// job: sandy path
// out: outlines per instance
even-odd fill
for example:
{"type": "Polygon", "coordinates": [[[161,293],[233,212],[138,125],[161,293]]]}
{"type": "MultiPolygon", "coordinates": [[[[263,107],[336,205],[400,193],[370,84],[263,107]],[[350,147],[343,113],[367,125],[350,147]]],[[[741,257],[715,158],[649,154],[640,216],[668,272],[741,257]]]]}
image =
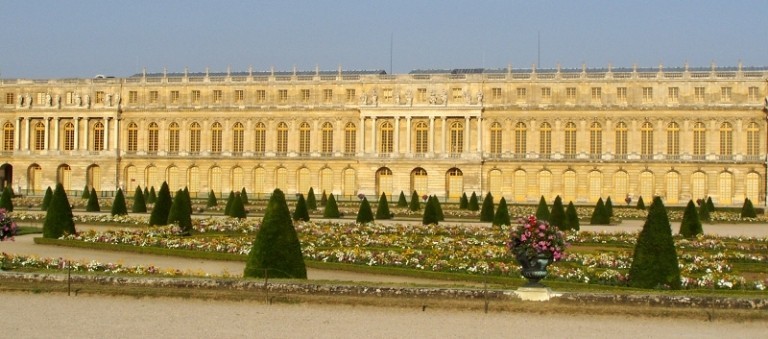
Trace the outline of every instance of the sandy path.
{"type": "Polygon", "coordinates": [[[249,337],[272,338],[575,338],[763,338],[768,328],[768,323],[706,322],[699,320],[577,315],[545,315],[510,313],[487,313],[455,310],[387,308],[334,305],[315,305],[309,304],[291,305],[279,304],[269,305],[253,302],[220,301],[166,298],[141,298],[46,294],[2,293],[0,305],[2,336],[10,338],[241,338],[249,337]],[[32,319],[44,319],[42,324],[32,319]]]}

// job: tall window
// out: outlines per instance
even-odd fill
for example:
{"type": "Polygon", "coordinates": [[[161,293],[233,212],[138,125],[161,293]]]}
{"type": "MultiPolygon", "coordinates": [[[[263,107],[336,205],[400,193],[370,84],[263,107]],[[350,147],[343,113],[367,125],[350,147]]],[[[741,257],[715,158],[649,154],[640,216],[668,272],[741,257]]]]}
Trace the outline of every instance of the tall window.
{"type": "Polygon", "coordinates": [[[677,103],[679,98],[679,87],[669,87],[668,90],[668,101],[671,103],[677,103]]]}
{"type": "Polygon", "coordinates": [[[496,155],[501,154],[502,150],[502,128],[500,122],[495,122],[491,125],[490,132],[490,153],[496,155]]]}
{"type": "Polygon", "coordinates": [[[288,141],[288,125],[284,122],[280,122],[277,127],[276,150],[278,154],[283,154],[287,153],[288,141]]]}
{"type": "Polygon", "coordinates": [[[261,154],[265,153],[266,145],[266,126],[263,122],[258,122],[255,127],[254,133],[255,141],[254,148],[254,152],[261,154]]]}
{"type": "Polygon", "coordinates": [[[693,154],[695,159],[703,159],[706,153],[706,131],[705,124],[701,122],[695,122],[693,129],[693,154]]]}
{"type": "Polygon", "coordinates": [[[74,124],[71,122],[67,122],[64,126],[64,149],[65,151],[69,151],[74,150],[74,124]]]}
{"type": "Polygon", "coordinates": [[[694,90],[694,100],[697,102],[704,102],[705,98],[705,87],[695,87],[694,90]]]}
{"type": "Polygon", "coordinates": [[[104,126],[101,122],[97,122],[94,124],[93,131],[93,150],[96,151],[100,151],[104,149],[104,126]]]}
{"type": "Polygon", "coordinates": [[[576,152],[576,125],[572,122],[568,122],[565,127],[564,132],[565,132],[564,149],[565,157],[571,159],[575,158],[576,152]]]}
{"type": "Polygon", "coordinates": [[[12,151],[14,146],[14,137],[15,129],[12,123],[8,122],[7,121],[4,125],[3,130],[3,150],[6,151],[12,151]]]}
{"type": "Polygon", "coordinates": [[[463,152],[464,142],[464,128],[463,123],[458,121],[453,121],[450,126],[450,148],[449,152],[452,154],[457,154],[463,152]]]}
{"type": "Polygon", "coordinates": [[[234,101],[237,103],[242,103],[244,100],[244,90],[235,90],[234,95],[234,101]]]}
{"type": "MultiPolygon", "coordinates": [[[[157,91],[150,91],[149,94],[149,103],[157,103],[159,99],[159,92],[157,91]]],[[[99,98],[98,97],[98,92],[97,95],[97,102],[99,98]]]]}
{"type": "Polygon", "coordinates": [[[199,154],[201,147],[201,127],[199,123],[193,122],[190,126],[189,151],[193,154],[199,154]]]}
{"type": "Polygon", "coordinates": [[[385,121],[385,122],[381,124],[380,130],[381,132],[379,149],[379,153],[391,153],[393,150],[393,132],[394,130],[392,125],[389,121],[385,121]]]}
{"type": "Polygon", "coordinates": [[[218,122],[213,122],[211,129],[211,153],[220,153],[222,150],[222,125],[218,122]]]}
{"type": "Polygon", "coordinates": [[[545,122],[540,125],[540,148],[539,153],[542,158],[549,158],[551,154],[551,133],[552,129],[550,124],[547,122],[545,122]]]}
{"type": "Polygon", "coordinates": [[[667,127],[667,156],[673,158],[678,156],[680,151],[679,144],[679,133],[680,129],[678,124],[675,122],[670,122],[667,127]]]}
{"type": "Polygon", "coordinates": [[[321,152],[327,156],[332,154],[333,150],[333,125],[329,122],[324,122],[321,127],[322,138],[321,143],[321,152]]]}
{"type": "Polygon", "coordinates": [[[515,140],[515,144],[514,153],[518,156],[523,156],[527,151],[527,128],[526,124],[522,122],[518,122],[515,126],[515,132],[514,130],[515,140]]]}
{"type": "Polygon", "coordinates": [[[566,99],[570,101],[571,101],[575,100],[577,95],[576,88],[574,87],[567,87],[566,90],[566,99]]]}
{"type": "Polygon", "coordinates": [[[641,157],[644,159],[651,159],[653,152],[653,128],[651,123],[646,121],[641,127],[641,157]]]}
{"type": "Polygon", "coordinates": [[[620,103],[626,103],[627,101],[627,88],[625,87],[617,87],[617,101],[620,103]]]}
{"type": "Polygon", "coordinates": [[[733,129],[731,124],[727,122],[723,122],[720,127],[720,153],[721,157],[728,157],[732,156],[733,152],[733,129]]]}
{"type": "Polygon", "coordinates": [[[173,122],[169,125],[169,129],[168,150],[169,152],[174,154],[179,152],[180,138],[180,128],[178,123],[173,122]]]}
{"type": "Polygon", "coordinates": [[[595,121],[590,124],[590,157],[594,159],[600,158],[602,154],[602,127],[600,123],[595,121]]]}
{"type": "Polygon", "coordinates": [[[422,121],[418,121],[415,126],[415,154],[423,154],[428,152],[429,138],[428,130],[428,126],[426,122],[422,121]]]}
{"type": "Polygon", "coordinates": [[[311,98],[311,91],[308,89],[301,89],[300,93],[302,102],[309,102],[311,98]]]}
{"type": "Polygon", "coordinates": [[[158,149],[158,139],[159,129],[157,124],[153,122],[149,124],[148,131],[148,138],[147,151],[151,153],[156,153],[158,149]]]}
{"type": "Polygon", "coordinates": [[[356,140],[357,130],[355,124],[349,121],[344,128],[344,134],[345,138],[344,145],[344,153],[350,155],[356,153],[356,140]]]}
{"type": "Polygon", "coordinates": [[[333,101],[333,90],[331,89],[324,89],[323,92],[323,100],[324,102],[329,103],[333,101]]]}
{"type": "Polygon", "coordinates": [[[752,86],[748,88],[748,100],[752,102],[758,101],[760,98],[759,92],[759,88],[755,86],[752,86]]]}
{"type": "Polygon", "coordinates": [[[308,154],[310,151],[310,134],[311,130],[310,129],[310,125],[306,122],[302,122],[299,127],[299,153],[304,154],[308,154]]]}
{"type": "Polygon", "coordinates": [[[265,102],[266,100],[266,90],[260,89],[258,90],[256,90],[256,102],[261,103],[265,102]]]}
{"type": "Polygon", "coordinates": [[[642,90],[642,102],[645,103],[652,103],[653,99],[653,88],[651,87],[643,87],[642,90]]]}
{"type": "Polygon", "coordinates": [[[754,122],[750,122],[747,127],[747,156],[755,156],[759,155],[760,141],[760,136],[759,131],[758,124],[754,122]]]}
{"type": "Polygon", "coordinates": [[[232,143],[233,141],[232,150],[235,155],[241,155],[243,151],[244,147],[244,126],[241,122],[236,122],[233,127],[233,136],[232,143]]]}
{"type": "Polygon", "coordinates": [[[175,90],[170,92],[170,102],[174,104],[179,102],[180,96],[180,92],[175,90]]]}
{"type": "Polygon", "coordinates": [[[278,101],[282,103],[284,103],[288,101],[288,91],[285,89],[282,89],[278,90],[278,101]]]}
{"type": "Polygon", "coordinates": [[[726,102],[730,102],[731,100],[732,87],[721,87],[721,101],[726,102]]]}
{"type": "Polygon", "coordinates": [[[602,99],[602,88],[600,87],[592,87],[591,90],[591,99],[592,103],[601,103],[602,99]]]}
{"type": "Polygon", "coordinates": [[[221,103],[223,97],[223,93],[222,90],[213,90],[213,102],[216,103],[221,103]]]}
{"type": "Polygon", "coordinates": [[[551,88],[549,87],[545,87],[541,88],[541,99],[544,101],[550,101],[551,99],[551,88]]]}
{"type": "Polygon", "coordinates": [[[138,92],[136,91],[129,91],[129,96],[128,103],[133,104],[139,103],[138,102],[138,92]]]}
{"type": "Polygon", "coordinates": [[[617,157],[622,159],[626,158],[627,153],[627,149],[628,139],[627,141],[628,133],[628,129],[626,123],[622,122],[618,122],[616,126],[615,131],[615,152],[617,157]]]}
{"type": "Polygon", "coordinates": [[[130,152],[136,152],[137,150],[138,132],[138,127],[136,123],[132,122],[130,124],[129,122],[127,133],[128,131],[127,141],[128,139],[127,147],[127,151],[130,152]]]}
{"type": "Polygon", "coordinates": [[[191,99],[193,103],[198,103],[200,102],[201,94],[200,90],[192,90],[191,93],[191,99]]]}
{"type": "Polygon", "coordinates": [[[355,89],[346,89],[346,94],[345,96],[346,102],[354,102],[356,99],[356,93],[355,89]]]}

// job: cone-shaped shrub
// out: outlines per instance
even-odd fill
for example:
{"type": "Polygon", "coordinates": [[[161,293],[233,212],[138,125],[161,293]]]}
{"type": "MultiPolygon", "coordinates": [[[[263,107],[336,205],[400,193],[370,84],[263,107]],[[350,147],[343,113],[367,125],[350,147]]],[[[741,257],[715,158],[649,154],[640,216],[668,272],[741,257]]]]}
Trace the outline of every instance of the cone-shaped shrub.
{"type": "Polygon", "coordinates": [[[113,200],[111,211],[111,215],[127,215],[128,213],[126,205],[125,197],[122,190],[119,187],[113,200]]]}
{"type": "Polygon", "coordinates": [[[680,234],[685,237],[690,238],[703,233],[702,225],[694,202],[690,200],[686,207],[680,226],[679,233],[680,234]]]}
{"type": "Polygon", "coordinates": [[[213,207],[217,206],[218,202],[214,191],[212,190],[210,190],[210,191],[207,198],[206,207],[213,207]]]}
{"type": "Polygon", "coordinates": [[[637,203],[637,209],[645,210],[646,208],[644,201],[642,196],[640,196],[637,203]]]}
{"type": "Polygon", "coordinates": [[[434,201],[433,203],[439,221],[443,221],[445,220],[443,211],[441,205],[441,204],[437,196],[435,195],[432,196],[432,197],[434,201]]]}
{"type": "Polygon", "coordinates": [[[293,215],[293,221],[309,221],[310,219],[307,206],[307,202],[303,195],[299,194],[293,215]]]}
{"type": "Polygon", "coordinates": [[[240,192],[240,198],[244,206],[249,204],[249,201],[246,189],[243,187],[240,192]]]}
{"type": "MultiPolygon", "coordinates": [[[[166,182],[163,183],[160,189],[155,203],[150,216],[150,222],[149,220],[151,226],[158,226],[167,225],[168,217],[172,203],[169,188],[166,182]]],[[[152,193],[150,190],[150,197],[152,193]]]]}
{"type": "Polygon", "coordinates": [[[178,226],[180,227],[182,235],[191,235],[193,227],[192,222],[191,216],[192,212],[191,197],[188,189],[186,187],[181,193],[183,199],[180,203],[180,209],[178,212],[178,226]]]}
{"type": "Polygon", "coordinates": [[[152,203],[149,200],[149,191],[148,187],[145,186],[144,190],[143,191],[144,198],[147,203],[152,203]]]}
{"type": "Polygon", "coordinates": [[[87,203],[86,210],[88,212],[98,212],[100,211],[100,207],[98,199],[98,196],[95,190],[96,189],[92,189],[90,194],[89,195],[87,203]]]}
{"type": "Polygon", "coordinates": [[[424,226],[425,225],[435,224],[435,225],[439,224],[439,217],[435,205],[435,201],[430,198],[426,202],[423,214],[422,222],[424,226]]]}
{"type": "Polygon", "coordinates": [[[320,205],[321,207],[325,207],[327,205],[328,199],[327,195],[325,190],[324,189],[321,196],[320,205]]]}
{"type": "Polygon", "coordinates": [[[302,278],[307,279],[306,268],[302,255],[301,247],[283,192],[276,188],[268,203],[261,226],[257,233],[244,270],[244,277],[302,278]]]}
{"type": "Polygon", "coordinates": [[[310,188],[307,195],[306,201],[307,209],[313,211],[317,210],[317,202],[316,197],[314,191],[312,187],[310,187],[310,188]]]}
{"type": "Polygon", "coordinates": [[[479,211],[480,209],[479,205],[478,198],[475,192],[472,192],[472,193],[469,200],[467,209],[471,211],[479,211]]]}
{"type": "Polygon", "coordinates": [[[53,191],[49,185],[45,193],[41,206],[41,210],[45,211],[49,207],[51,199],[52,199],[53,191]]]}
{"type": "Polygon", "coordinates": [[[50,205],[47,211],[43,227],[43,237],[56,239],[66,234],[73,234],[76,232],[71,207],[68,201],[67,195],[61,183],[59,183],[54,190],[50,205]]]}
{"type": "Polygon", "coordinates": [[[550,219],[549,221],[550,225],[554,225],[563,230],[565,225],[566,220],[565,209],[563,205],[561,197],[558,195],[554,200],[550,214],[550,219]]]}
{"type": "Polygon", "coordinates": [[[147,211],[146,203],[145,201],[144,194],[141,189],[138,185],[134,194],[132,210],[133,213],[146,213],[147,211]]]}
{"type": "Polygon", "coordinates": [[[609,195],[605,202],[605,208],[607,215],[609,219],[614,216],[613,211],[613,204],[610,196],[609,195]]]}
{"type": "Polygon", "coordinates": [[[378,202],[376,214],[375,219],[380,220],[391,219],[392,215],[389,209],[388,202],[386,195],[383,191],[378,202]]]}
{"type": "Polygon", "coordinates": [[[749,198],[745,198],[745,199],[741,212],[741,218],[756,218],[757,216],[755,210],[751,201],[749,198]]]}
{"type": "Polygon", "coordinates": [[[580,223],[577,211],[572,201],[567,206],[565,214],[566,214],[565,223],[561,229],[563,230],[567,230],[580,231],[580,223]]]}
{"type": "Polygon", "coordinates": [[[494,207],[493,196],[489,191],[485,197],[483,202],[482,207],[480,214],[480,222],[493,222],[494,216],[494,207]]]}
{"type": "Polygon", "coordinates": [[[405,208],[408,207],[408,202],[403,191],[401,191],[399,197],[397,205],[397,207],[401,208],[405,208]]]}
{"type": "Polygon", "coordinates": [[[90,198],[91,192],[88,188],[88,185],[86,184],[83,189],[83,191],[81,197],[84,200],[86,200],[90,198]]]}
{"type": "Polygon", "coordinates": [[[468,209],[468,206],[469,202],[466,193],[462,193],[462,195],[460,199],[459,206],[460,209],[464,209],[464,210],[468,209]]]}
{"type": "Polygon", "coordinates": [[[653,288],[679,289],[681,285],[680,273],[677,256],[666,208],[659,197],[654,197],[645,223],[640,233],[634,250],[632,263],[629,273],[629,286],[649,289],[653,288]]]}
{"type": "Polygon", "coordinates": [[[414,190],[412,193],[410,202],[409,206],[409,210],[414,211],[419,211],[421,208],[419,198],[420,200],[418,193],[414,190]]]}
{"type": "Polygon", "coordinates": [[[356,223],[361,224],[372,222],[374,219],[371,207],[366,197],[364,197],[360,204],[356,219],[356,223]]]}
{"type": "Polygon", "coordinates": [[[338,209],[338,206],[333,194],[331,193],[328,198],[325,208],[323,216],[326,218],[340,218],[340,213],[338,209]]]}
{"type": "Polygon", "coordinates": [[[166,224],[171,224],[175,223],[179,220],[179,216],[182,212],[184,208],[182,205],[185,204],[183,200],[183,192],[180,188],[175,194],[172,200],[172,204],[168,215],[166,224]]]}
{"type": "Polygon", "coordinates": [[[230,192],[228,196],[227,202],[225,206],[224,213],[225,216],[230,216],[231,214],[231,209],[235,199],[235,195],[233,191],[230,191],[230,192]]]}
{"type": "Polygon", "coordinates": [[[158,196],[154,188],[154,186],[153,185],[150,189],[148,197],[147,202],[153,204],[157,203],[158,197],[158,196]]]}
{"type": "Polygon", "coordinates": [[[12,199],[13,195],[13,194],[9,186],[5,186],[0,197],[0,208],[4,208],[7,212],[12,212],[14,208],[12,199]]]}
{"type": "Polygon", "coordinates": [[[545,199],[543,195],[540,198],[537,209],[536,213],[536,217],[538,220],[545,221],[549,221],[550,219],[550,213],[549,208],[545,199]]]}
{"type": "Polygon", "coordinates": [[[590,221],[590,225],[610,225],[610,218],[607,213],[605,205],[602,199],[603,198],[599,198],[597,203],[593,211],[590,221]]]}
{"type": "Polygon", "coordinates": [[[706,204],[707,207],[710,213],[713,212],[715,212],[715,207],[711,198],[712,197],[707,197],[706,204]]]}
{"type": "Polygon", "coordinates": [[[229,216],[233,218],[242,219],[247,218],[247,214],[245,210],[245,206],[243,202],[241,194],[236,194],[233,200],[233,202],[231,207],[229,216]]]}
{"type": "Polygon", "coordinates": [[[493,225],[511,225],[510,217],[506,201],[504,197],[502,197],[499,202],[494,218],[493,225]]]}
{"type": "Polygon", "coordinates": [[[699,220],[702,222],[710,222],[711,218],[709,210],[706,205],[707,204],[702,204],[699,208],[699,220]]]}

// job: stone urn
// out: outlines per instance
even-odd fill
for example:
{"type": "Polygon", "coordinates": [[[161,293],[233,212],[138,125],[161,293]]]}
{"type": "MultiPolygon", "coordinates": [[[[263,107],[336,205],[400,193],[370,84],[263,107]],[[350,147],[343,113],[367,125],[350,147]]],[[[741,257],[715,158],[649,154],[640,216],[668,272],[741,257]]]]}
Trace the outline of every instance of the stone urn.
{"type": "Polygon", "coordinates": [[[520,253],[515,256],[521,267],[521,273],[529,282],[523,287],[546,287],[538,282],[548,275],[547,266],[552,262],[552,258],[548,254],[540,253],[533,257],[527,257],[524,253],[520,253]]]}

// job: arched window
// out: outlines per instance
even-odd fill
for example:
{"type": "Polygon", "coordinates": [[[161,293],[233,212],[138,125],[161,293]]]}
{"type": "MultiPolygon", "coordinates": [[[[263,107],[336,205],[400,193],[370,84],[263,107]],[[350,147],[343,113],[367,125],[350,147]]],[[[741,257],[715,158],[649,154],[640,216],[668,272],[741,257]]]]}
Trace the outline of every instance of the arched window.
{"type": "Polygon", "coordinates": [[[589,202],[597,202],[602,196],[602,190],[603,186],[602,181],[602,173],[598,171],[590,171],[588,178],[588,185],[589,202]]]}
{"type": "Polygon", "coordinates": [[[760,199],[760,174],[753,172],[746,174],[745,185],[745,193],[746,197],[750,199],[755,204],[759,203],[760,199]]]}
{"type": "MultiPolygon", "coordinates": [[[[257,122],[254,131],[255,142],[254,147],[254,151],[258,154],[264,154],[266,147],[266,125],[261,122],[257,122]]],[[[261,193],[263,192],[258,192],[261,193]]]]}
{"type": "Polygon", "coordinates": [[[645,171],[639,174],[639,190],[640,196],[644,197],[644,201],[652,201],[654,194],[654,175],[649,171],[645,171]]]}
{"type": "Polygon", "coordinates": [[[127,151],[130,152],[136,152],[137,150],[138,132],[138,127],[136,123],[132,122],[128,124],[128,130],[127,128],[128,133],[127,138],[127,151]]]}
{"type": "Polygon", "coordinates": [[[169,126],[169,130],[168,149],[169,153],[175,154],[179,152],[180,140],[180,128],[178,123],[172,122],[169,126]]]}
{"type": "Polygon", "coordinates": [[[45,126],[42,122],[38,122],[35,124],[34,131],[34,150],[44,150],[45,148],[45,132],[46,134],[45,126]]]}
{"type": "Polygon", "coordinates": [[[515,138],[515,145],[514,152],[517,157],[525,157],[525,153],[527,152],[527,128],[526,124],[522,122],[516,123],[514,132],[515,138]]]}
{"type": "Polygon", "coordinates": [[[379,153],[389,153],[393,152],[393,131],[394,133],[393,125],[388,121],[384,121],[380,126],[380,132],[381,130],[380,136],[379,153]]]}
{"type": "Polygon", "coordinates": [[[334,186],[334,173],[332,169],[326,167],[320,171],[320,185],[321,191],[333,192],[334,186]]]}
{"type": "Polygon", "coordinates": [[[266,193],[266,170],[262,167],[257,167],[253,169],[252,178],[252,191],[257,194],[261,194],[266,193]]]}
{"type": "Polygon", "coordinates": [[[67,122],[64,126],[64,143],[63,147],[65,151],[70,151],[74,150],[75,143],[74,130],[75,132],[74,124],[71,122],[67,122]]]}
{"type": "Polygon", "coordinates": [[[429,140],[429,132],[427,123],[423,121],[418,121],[415,125],[415,154],[423,154],[428,152],[429,140]]]}
{"type": "Polygon", "coordinates": [[[565,157],[569,159],[575,158],[576,152],[576,124],[572,122],[568,122],[565,127],[564,132],[565,132],[564,149],[565,157]]]}
{"type": "Polygon", "coordinates": [[[494,155],[500,155],[502,152],[502,125],[498,122],[493,122],[490,128],[490,153],[494,155]]]}
{"type": "Polygon", "coordinates": [[[542,195],[546,199],[551,199],[552,191],[552,173],[549,171],[540,171],[538,174],[538,180],[539,196],[542,197],[542,195]]]}
{"type": "Polygon", "coordinates": [[[458,198],[462,195],[463,191],[463,173],[460,169],[456,168],[450,168],[446,173],[446,194],[448,198],[458,198]]]}
{"type": "Polygon", "coordinates": [[[680,129],[678,124],[675,122],[670,122],[667,126],[667,156],[676,159],[680,153],[679,142],[679,133],[680,129]]]}
{"type": "Polygon", "coordinates": [[[193,122],[190,126],[189,150],[191,154],[199,154],[201,147],[201,127],[199,123],[193,122]]]}
{"type": "Polygon", "coordinates": [[[449,153],[454,154],[458,154],[463,152],[464,146],[464,126],[462,122],[458,121],[453,121],[450,126],[450,148],[449,153]]]}
{"type": "Polygon", "coordinates": [[[311,185],[310,178],[310,170],[305,167],[301,167],[297,172],[296,183],[297,187],[297,191],[306,194],[303,192],[308,192],[311,185]]]}
{"type": "Polygon", "coordinates": [[[721,158],[728,158],[732,157],[733,153],[733,129],[731,124],[727,122],[723,122],[720,127],[720,152],[721,158]]]}
{"type": "Polygon", "coordinates": [[[691,175],[691,196],[693,200],[705,199],[707,195],[707,189],[706,191],[707,183],[707,179],[706,175],[702,172],[696,172],[691,175]]]}
{"type": "Polygon", "coordinates": [[[218,122],[213,122],[211,129],[211,153],[221,153],[222,149],[222,129],[223,131],[222,125],[218,122]]]}
{"type": "Polygon", "coordinates": [[[308,155],[310,151],[310,144],[311,140],[310,135],[311,131],[310,126],[307,122],[302,122],[299,126],[299,153],[304,155],[308,155]]]}
{"type": "Polygon", "coordinates": [[[100,122],[96,122],[93,127],[93,139],[92,150],[96,151],[100,151],[104,149],[104,125],[100,122]]]}
{"type": "Polygon", "coordinates": [[[576,199],[576,185],[577,187],[576,178],[576,171],[569,170],[563,173],[563,201],[572,201],[576,199]]]}
{"type": "Polygon", "coordinates": [[[244,184],[243,171],[242,167],[236,166],[231,169],[231,176],[230,189],[236,191],[240,191],[245,188],[244,184]]]}
{"type": "Polygon", "coordinates": [[[287,153],[288,139],[288,125],[284,122],[280,122],[277,126],[276,150],[278,154],[284,155],[287,153]]]}
{"type": "Polygon", "coordinates": [[[627,145],[628,129],[626,123],[622,122],[618,122],[616,126],[615,131],[615,151],[617,158],[622,159],[626,159],[627,153],[627,145]]]}
{"type": "Polygon", "coordinates": [[[426,194],[429,192],[428,187],[428,180],[427,173],[424,169],[419,167],[414,169],[411,173],[411,192],[415,191],[419,194],[426,194]]]}
{"type": "Polygon", "coordinates": [[[384,167],[379,169],[376,173],[376,193],[377,197],[381,195],[381,193],[385,193],[389,196],[391,196],[393,182],[392,175],[392,171],[388,168],[384,167]]]}
{"type": "Polygon", "coordinates": [[[747,155],[753,157],[759,155],[760,145],[760,136],[758,124],[754,122],[750,122],[747,127],[747,155]]]}
{"type": "Polygon", "coordinates": [[[3,127],[3,151],[13,151],[14,147],[14,139],[15,129],[13,124],[9,122],[6,122],[3,127]]]}
{"type": "Polygon", "coordinates": [[[344,153],[347,155],[354,155],[356,152],[356,140],[357,130],[355,124],[349,121],[344,128],[344,153]]]}
{"type": "Polygon", "coordinates": [[[551,152],[551,134],[552,130],[551,125],[547,122],[545,122],[540,125],[540,150],[539,150],[541,157],[546,159],[550,158],[551,152]]]}
{"type": "Polygon", "coordinates": [[[718,177],[718,189],[719,189],[717,202],[726,205],[732,204],[733,190],[733,175],[728,172],[721,172],[718,177]]]}
{"type": "Polygon", "coordinates": [[[590,158],[599,159],[602,155],[602,127],[600,123],[595,121],[590,124],[590,158]]]}
{"type": "Polygon", "coordinates": [[[158,149],[158,145],[159,129],[158,124],[153,122],[149,124],[148,131],[148,138],[147,151],[150,153],[156,153],[158,149]]]}
{"type": "Polygon", "coordinates": [[[527,197],[527,173],[523,170],[518,170],[514,172],[514,200],[518,202],[522,202],[526,201],[527,197]]]}
{"type": "Polygon", "coordinates": [[[324,122],[321,127],[321,152],[326,156],[332,155],[333,151],[333,125],[329,122],[324,122]]]}
{"type": "Polygon", "coordinates": [[[191,166],[187,171],[187,186],[190,192],[200,192],[200,180],[199,167],[195,166],[191,166]]]}
{"type": "Polygon", "coordinates": [[[678,172],[671,171],[666,174],[666,202],[671,204],[675,204],[679,202],[680,190],[680,176],[678,172]]]}
{"type": "Polygon", "coordinates": [[[696,122],[693,127],[693,151],[694,159],[703,159],[706,154],[706,128],[704,123],[700,122],[696,122]]]}
{"type": "Polygon", "coordinates": [[[653,154],[653,127],[651,123],[646,121],[641,127],[641,159],[648,159],[652,158],[653,154]]]}
{"type": "MultiPolygon", "coordinates": [[[[241,122],[236,122],[233,127],[232,151],[236,155],[241,155],[243,151],[244,147],[244,126],[241,122]]],[[[236,189],[241,189],[242,187],[238,187],[232,186],[236,189]]]]}
{"type": "Polygon", "coordinates": [[[503,190],[504,188],[503,183],[502,174],[501,170],[495,169],[489,172],[488,177],[488,188],[492,196],[500,198],[502,197],[503,190]]]}
{"type": "Polygon", "coordinates": [[[623,171],[619,171],[614,174],[614,193],[612,196],[619,198],[625,197],[629,194],[628,185],[628,174],[623,171]]]}
{"type": "Polygon", "coordinates": [[[209,183],[210,189],[215,192],[221,192],[223,193],[221,184],[222,182],[222,178],[221,176],[222,172],[221,167],[215,166],[210,168],[209,173],[209,183]]]}

